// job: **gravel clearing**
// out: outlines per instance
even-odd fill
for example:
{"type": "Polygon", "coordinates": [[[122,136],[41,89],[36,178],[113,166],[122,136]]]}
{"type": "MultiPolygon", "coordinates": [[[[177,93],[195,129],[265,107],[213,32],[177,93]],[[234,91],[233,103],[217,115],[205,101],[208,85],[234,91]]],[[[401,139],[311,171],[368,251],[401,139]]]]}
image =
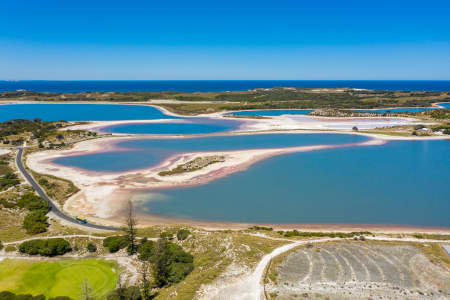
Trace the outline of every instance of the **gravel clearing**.
{"type": "Polygon", "coordinates": [[[304,248],[293,251],[276,267],[276,281],[266,285],[266,289],[270,295],[277,295],[276,299],[299,299],[309,297],[315,299],[323,296],[329,299],[397,299],[449,299],[450,293],[450,275],[449,271],[431,263],[420,250],[410,245],[385,245],[363,242],[346,242],[318,244],[311,248],[304,248]]]}

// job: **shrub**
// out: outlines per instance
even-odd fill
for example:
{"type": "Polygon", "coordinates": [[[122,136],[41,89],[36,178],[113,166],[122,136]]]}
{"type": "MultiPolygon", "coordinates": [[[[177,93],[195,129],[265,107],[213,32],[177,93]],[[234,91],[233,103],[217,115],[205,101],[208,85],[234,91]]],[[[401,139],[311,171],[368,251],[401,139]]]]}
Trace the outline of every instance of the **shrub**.
{"type": "Polygon", "coordinates": [[[16,247],[12,245],[9,245],[5,247],[5,251],[8,252],[13,252],[17,250],[17,249],[16,247]]]}
{"type": "Polygon", "coordinates": [[[96,245],[92,243],[88,243],[87,248],[88,251],[92,253],[97,251],[97,247],[96,245]]]}
{"type": "Polygon", "coordinates": [[[43,186],[47,186],[49,185],[49,181],[47,179],[43,178],[42,178],[40,179],[39,179],[38,183],[43,186]]]}
{"type": "Polygon", "coordinates": [[[248,228],[251,230],[264,231],[273,231],[273,228],[271,227],[257,226],[253,226],[248,228]]]}
{"type": "Polygon", "coordinates": [[[31,211],[36,210],[41,210],[45,212],[46,214],[49,210],[50,208],[48,202],[42,198],[38,196],[33,193],[25,193],[18,201],[18,206],[21,208],[27,209],[31,211]]]}
{"type": "Polygon", "coordinates": [[[416,125],[414,126],[414,130],[419,130],[425,128],[425,126],[421,124],[416,125]]]}
{"type": "Polygon", "coordinates": [[[40,295],[34,296],[30,294],[21,294],[15,295],[14,293],[7,291],[2,291],[4,292],[0,292],[0,300],[45,300],[45,296],[44,295],[40,295]]]}
{"type": "Polygon", "coordinates": [[[161,232],[160,234],[160,238],[165,239],[172,240],[173,238],[173,234],[168,232],[161,232]]]}
{"type": "Polygon", "coordinates": [[[23,225],[27,233],[32,234],[36,234],[40,233],[45,232],[48,226],[46,212],[45,212],[41,210],[36,210],[38,211],[33,211],[26,215],[23,222],[23,225]]]}
{"type": "Polygon", "coordinates": [[[1,241],[0,242],[0,250],[2,250],[4,246],[3,245],[1,241]]]}
{"type": "Polygon", "coordinates": [[[291,230],[293,231],[288,231],[284,233],[284,236],[287,237],[297,236],[302,237],[326,237],[337,238],[335,237],[342,238],[348,238],[357,236],[362,235],[371,235],[371,233],[367,231],[359,232],[344,233],[342,232],[302,232],[295,230],[291,230]]]}
{"type": "Polygon", "coordinates": [[[108,237],[103,240],[103,246],[106,248],[108,248],[109,252],[113,253],[119,251],[119,250],[124,248],[127,247],[128,243],[128,239],[124,236],[110,236],[112,237],[108,237]]]}
{"type": "Polygon", "coordinates": [[[193,269],[193,256],[185,251],[179,246],[164,239],[161,239],[156,243],[154,253],[151,258],[155,283],[159,288],[173,283],[177,283],[183,280],[193,269]]]}
{"type": "Polygon", "coordinates": [[[145,261],[149,261],[152,256],[153,256],[155,247],[155,242],[150,240],[144,240],[140,245],[138,249],[138,258],[141,260],[145,261]]]}
{"type": "Polygon", "coordinates": [[[107,300],[121,300],[125,299],[142,300],[141,292],[139,287],[135,286],[131,286],[131,287],[118,288],[110,293],[107,297],[107,300]]]}
{"type": "Polygon", "coordinates": [[[353,126],[352,129],[354,131],[358,131],[359,130],[357,126],[353,126]]]}
{"type": "Polygon", "coordinates": [[[7,189],[12,186],[14,186],[20,184],[20,181],[15,173],[9,172],[7,173],[1,177],[0,178],[0,190],[7,189]]]}
{"type": "Polygon", "coordinates": [[[186,229],[182,229],[177,232],[177,239],[180,241],[184,240],[192,233],[188,230],[186,229]]]}
{"type": "Polygon", "coordinates": [[[51,239],[41,239],[26,241],[19,245],[19,252],[24,253],[31,255],[49,256],[50,257],[64,254],[68,252],[72,251],[71,247],[69,242],[64,239],[60,238],[55,238],[51,239]]]}

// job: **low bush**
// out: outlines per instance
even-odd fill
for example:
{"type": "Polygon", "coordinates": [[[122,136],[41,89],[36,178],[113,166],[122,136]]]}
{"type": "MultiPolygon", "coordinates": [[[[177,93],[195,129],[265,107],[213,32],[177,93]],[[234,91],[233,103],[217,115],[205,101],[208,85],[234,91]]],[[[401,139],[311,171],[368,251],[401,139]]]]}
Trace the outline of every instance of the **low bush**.
{"type": "Polygon", "coordinates": [[[129,243],[128,239],[124,236],[110,236],[112,237],[108,237],[103,240],[103,246],[106,248],[108,248],[109,252],[112,253],[119,251],[119,250],[124,248],[127,247],[128,243],[129,243]]]}
{"type": "Polygon", "coordinates": [[[144,240],[140,245],[138,249],[138,258],[141,260],[145,261],[149,261],[152,256],[153,256],[155,247],[155,242],[150,240],[144,240]]]}
{"type": "Polygon", "coordinates": [[[36,210],[38,211],[33,211],[26,215],[23,222],[23,225],[25,229],[28,234],[36,234],[41,233],[46,231],[48,226],[48,217],[46,216],[46,212],[42,210],[36,210]]]}
{"type": "Polygon", "coordinates": [[[142,300],[141,292],[139,287],[135,286],[131,286],[131,287],[118,288],[110,293],[107,297],[107,300],[123,300],[127,299],[138,300],[142,300]]]}
{"type": "Polygon", "coordinates": [[[187,239],[187,237],[192,233],[189,230],[185,229],[180,229],[177,233],[177,239],[180,241],[187,239]]]}
{"type": "Polygon", "coordinates": [[[92,253],[97,251],[97,247],[96,245],[92,243],[88,243],[87,248],[88,252],[91,252],[92,253]]]}
{"type": "Polygon", "coordinates": [[[38,295],[34,296],[30,294],[19,294],[17,295],[11,292],[7,291],[2,291],[4,292],[0,292],[0,300],[45,300],[45,296],[43,295],[38,295]]]}
{"type": "Polygon", "coordinates": [[[19,199],[17,205],[21,208],[27,209],[31,211],[36,210],[41,210],[45,212],[46,214],[49,210],[50,208],[48,202],[42,198],[38,196],[33,193],[26,193],[19,199]]]}
{"type": "Polygon", "coordinates": [[[5,247],[5,251],[8,252],[12,252],[17,251],[17,248],[16,247],[12,245],[9,245],[5,247]]]}
{"type": "Polygon", "coordinates": [[[38,185],[46,186],[46,187],[50,185],[48,184],[50,184],[48,180],[44,178],[40,178],[42,179],[39,179],[38,183],[40,184],[38,185]]]}
{"type": "Polygon", "coordinates": [[[2,250],[4,246],[3,245],[1,241],[0,242],[0,250],[2,250]]]}
{"type": "Polygon", "coordinates": [[[259,226],[253,226],[248,228],[251,230],[264,231],[273,231],[273,228],[269,227],[259,226]]]}
{"type": "Polygon", "coordinates": [[[15,173],[9,172],[7,173],[1,177],[0,178],[0,190],[8,189],[9,188],[16,185],[20,184],[20,181],[15,173]]]}
{"type": "Polygon", "coordinates": [[[68,252],[72,251],[71,247],[69,242],[64,239],[60,238],[55,238],[51,239],[41,239],[26,241],[19,245],[19,252],[24,253],[31,255],[49,256],[50,257],[59,255],[63,255],[68,252]]]}
{"type": "Polygon", "coordinates": [[[172,240],[173,238],[173,234],[169,232],[161,232],[160,234],[160,238],[165,239],[172,240]]]}

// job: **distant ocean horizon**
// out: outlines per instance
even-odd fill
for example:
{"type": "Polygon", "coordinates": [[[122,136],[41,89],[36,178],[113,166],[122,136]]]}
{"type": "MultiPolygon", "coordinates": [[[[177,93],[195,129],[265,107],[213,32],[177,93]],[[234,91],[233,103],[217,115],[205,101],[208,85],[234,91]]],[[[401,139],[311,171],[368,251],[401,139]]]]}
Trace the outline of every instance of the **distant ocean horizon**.
{"type": "Polygon", "coordinates": [[[259,88],[288,87],[311,88],[347,88],[396,91],[450,91],[450,80],[80,80],[76,81],[26,80],[12,81],[0,80],[0,92],[23,90],[38,92],[63,93],[102,92],[156,92],[167,91],[190,92],[210,92],[243,91],[259,88]]]}

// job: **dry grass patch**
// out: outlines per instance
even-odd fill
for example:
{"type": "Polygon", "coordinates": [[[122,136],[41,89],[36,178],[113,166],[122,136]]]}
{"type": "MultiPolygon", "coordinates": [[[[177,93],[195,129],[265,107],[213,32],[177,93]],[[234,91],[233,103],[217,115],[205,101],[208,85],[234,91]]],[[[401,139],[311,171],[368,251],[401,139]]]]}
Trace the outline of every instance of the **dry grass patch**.
{"type": "Polygon", "coordinates": [[[26,238],[32,235],[27,234],[25,230],[22,226],[23,220],[26,213],[25,212],[13,211],[15,212],[4,210],[6,209],[0,209],[0,241],[5,242],[9,242],[26,238]]]}
{"type": "Polygon", "coordinates": [[[418,248],[420,250],[428,257],[431,262],[443,267],[450,268],[450,258],[448,254],[447,254],[440,244],[436,243],[414,243],[414,246],[418,248]]]}
{"type": "Polygon", "coordinates": [[[5,242],[11,242],[33,237],[42,237],[60,235],[87,234],[89,234],[82,230],[76,228],[63,225],[57,221],[53,220],[49,220],[50,225],[47,231],[43,233],[34,235],[27,234],[23,226],[23,220],[27,212],[24,210],[12,210],[0,209],[0,241],[5,242]]]}
{"type": "Polygon", "coordinates": [[[31,171],[32,175],[39,184],[45,191],[48,196],[52,199],[56,201],[62,206],[63,206],[66,200],[71,196],[78,192],[79,190],[71,181],[53,176],[52,175],[42,174],[36,173],[38,172],[31,171]]]}
{"type": "Polygon", "coordinates": [[[232,264],[246,272],[255,267],[264,254],[265,255],[286,242],[278,241],[252,236],[238,232],[211,232],[199,230],[193,230],[192,235],[186,240],[180,243],[184,249],[194,255],[194,270],[180,283],[166,288],[161,291],[157,299],[193,299],[202,286],[209,284],[222,277],[226,277],[227,268],[232,264]]]}

